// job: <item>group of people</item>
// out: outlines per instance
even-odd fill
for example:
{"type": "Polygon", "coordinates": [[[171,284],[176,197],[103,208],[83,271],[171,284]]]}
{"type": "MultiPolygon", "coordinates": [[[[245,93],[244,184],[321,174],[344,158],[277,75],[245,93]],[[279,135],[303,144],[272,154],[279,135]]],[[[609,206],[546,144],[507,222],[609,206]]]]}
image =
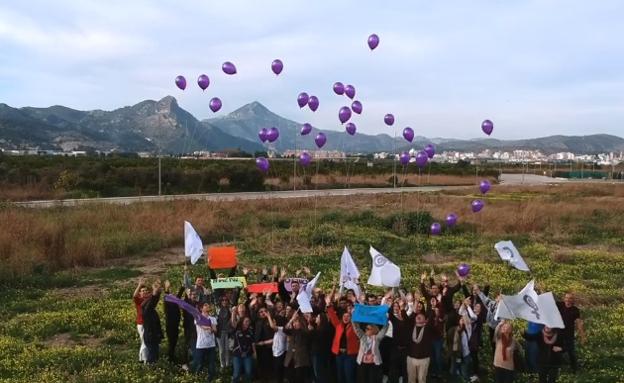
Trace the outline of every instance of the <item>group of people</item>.
{"type": "MultiPolygon", "coordinates": [[[[193,372],[207,370],[209,382],[217,378],[217,364],[222,371],[232,371],[232,381],[343,383],[419,382],[452,380],[474,382],[484,378],[482,356],[489,347],[491,351],[495,382],[513,382],[519,372],[537,373],[541,382],[556,382],[566,354],[573,372],[578,368],[575,346],[576,334],[584,343],[585,335],[579,309],[575,306],[573,293],[567,293],[558,306],[566,328],[554,329],[531,322],[519,337],[511,321],[497,319],[495,315],[501,297],[491,297],[489,286],[469,285],[460,275],[452,285],[446,275],[422,274],[419,289],[412,292],[399,288],[390,289],[383,295],[367,293],[356,294],[354,290],[337,291],[336,285],[330,292],[314,287],[310,299],[311,313],[301,311],[297,297],[302,286],[295,280],[288,279],[287,270],[275,267],[255,273],[245,268],[240,269],[248,282],[276,282],[278,292],[250,293],[244,288],[210,290],[203,276],[197,276],[193,282],[185,268],[183,284],[174,291],[170,282],[155,281],[149,289],[144,280],[140,280],[133,297],[137,312],[137,327],[141,342],[138,361],[150,364],[158,360],[161,340],[168,339],[168,359],[193,372]],[[353,321],[352,315],[355,304],[388,306],[387,322],[384,326],[353,321]],[[164,299],[165,333],[163,333],[157,306],[164,294],[173,294],[184,301],[184,307],[164,299]],[[180,329],[182,323],[185,354],[179,361],[176,351],[180,329]],[[194,316],[191,307],[200,312],[194,316]]],[[[295,273],[310,277],[310,270],[305,268],[295,273]]],[[[211,279],[217,279],[216,271],[209,269],[211,279]]],[[[236,275],[238,268],[233,267],[228,276],[236,275]]]]}

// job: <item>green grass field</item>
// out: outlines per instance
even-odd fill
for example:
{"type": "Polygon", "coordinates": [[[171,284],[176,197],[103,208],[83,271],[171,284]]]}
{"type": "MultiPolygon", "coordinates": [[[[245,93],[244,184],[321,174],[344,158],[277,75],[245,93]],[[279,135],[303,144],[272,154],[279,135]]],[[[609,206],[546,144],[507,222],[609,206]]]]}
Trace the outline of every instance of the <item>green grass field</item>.
{"type": "MultiPolygon", "coordinates": [[[[329,289],[338,277],[340,253],[347,244],[365,277],[370,267],[369,245],[373,245],[402,268],[404,286],[416,288],[420,273],[434,267],[437,272],[452,273],[459,262],[471,263],[470,283],[487,283],[507,294],[515,293],[534,277],[543,290],[552,291],[559,296],[567,290],[574,290],[585,319],[589,343],[579,349],[583,372],[573,377],[565,367],[560,382],[624,382],[624,283],[621,276],[624,259],[622,190],[614,188],[598,196],[588,188],[558,190],[495,189],[482,216],[470,215],[462,206],[469,203],[471,197],[455,195],[361,197],[335,200],[308,200],[248,203],[218,207],[200,202],[192,203],[139,205],[123,209],[155,219],[155,211],[166,211],[168,221],[158,224],[172,226],[171,233],[123,222],[110,222],[124,217],[119,207],[98,207],[101,219],[96,230],[68,223],[81,211],[29,212],[7,208],[14,217],[26,214],[52,222],[62,216],[67,229],[63,249],[75,251],[71,244],[86,233],[98,244],[105,235],[113,241],[118,236],[128,243],[120,251],[98,261],[95,267],[83,267],[80,263],[60,262],[55,269],[42,267],[4,279],[0,297],[0,382],[197,382],[205,379],[184,372],[162,360],[154,369],[137,364],[138,338],[133,322],[134,310],[130,297],[138,276],[179,281],[182,273],[181,234],[182,220],[188,217],[208,217],[215,222],[197,220],[196,226],[201,235],[214,241],[232,241],[241,249],[240,264],[249,267],[285,265],[293,271],[303,266],[322,272],[321,286],[329,289]],[[500,261],[493,248],[495,241],[512,239],[532,268],[531,276],[508,267],[500,261]],[[432,220],[441,220],[449,209],[459,212],[461,222],[457,228],[437,238],[423,234],[432,220]],[[151,230],[152,237],[160,237],[157,245],[141,248],[146,236],[151,230]],[[512,217],[499,218],[507,211],[512,217]]],[[[492,357],[484,352],[481,364],[489,366],[492,357]]],[[[193,266],[193,273],[205,272],[205,264],[193,266]]],[[[520,382],[536,381],[535,377],[522,376],[520,382]]],[[[520,332],[523,322],[518,320],[516,331],[520,332]]]]}

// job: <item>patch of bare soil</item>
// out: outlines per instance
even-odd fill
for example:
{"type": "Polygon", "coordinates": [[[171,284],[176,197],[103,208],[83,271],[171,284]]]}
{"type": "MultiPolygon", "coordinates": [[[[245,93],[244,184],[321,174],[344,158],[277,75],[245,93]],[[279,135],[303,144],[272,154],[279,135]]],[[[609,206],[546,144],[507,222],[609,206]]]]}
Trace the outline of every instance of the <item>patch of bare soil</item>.
{"type": "Polygon", "coordinates": [[[104,339],[88,336],[90,337],[79,338],[78,340],[74,339],[70,333],[63,333],[52,336],[43,342],[46,346],[51,347],[74,347],[78,345],[94,348],[101,345],[104,339]]]}

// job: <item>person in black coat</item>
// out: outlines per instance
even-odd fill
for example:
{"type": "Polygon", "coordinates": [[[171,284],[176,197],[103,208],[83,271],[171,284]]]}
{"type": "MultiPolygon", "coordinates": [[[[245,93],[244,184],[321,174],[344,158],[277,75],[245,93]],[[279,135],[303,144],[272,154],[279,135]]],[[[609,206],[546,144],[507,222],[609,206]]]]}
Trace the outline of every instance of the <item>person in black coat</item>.
{"type": "MultiPolygon", "coordinates": [[[[177,359],[175,355],[175,351],[179,336],[179,328],[181,317],[181,311],[179,307],[176,303],[164,301],[164,308],[166,328],[166,334],[168,341],[168,358],[173,363],[177,363],[177,359]]],[[[165,283],[165,294],[171,294],[171,285],[168,279],[165,283]]],[[[181,298],[184,292],[184,286],[181,286],[176,296],[181,298]]]]}
{"type": "Polygon", "coordinates": [[[158,359],[159,353],[159,345],[163,337],[160,319],[156,309],[158,303],[160,298],[161,290],[161,286],[159,281],[156,281],[152,287],[152,295],[142,303],[142,309],[144,332],[144,340],[147,350],[147,358],[146,363],[151,364],[155,363],[158,359]]]}
{"type": "Polygon", "coordinates": [[[555,383],[558,378],[561,365],[564,348],[564,339],[559,330],[550,328],[545,326],[541,332],[534,334],[530,334],[525,332],[524,337],[528,340],[532,340],[537,341],[539,350],[538,355],[538,370],[540,383],[555,383]]]}

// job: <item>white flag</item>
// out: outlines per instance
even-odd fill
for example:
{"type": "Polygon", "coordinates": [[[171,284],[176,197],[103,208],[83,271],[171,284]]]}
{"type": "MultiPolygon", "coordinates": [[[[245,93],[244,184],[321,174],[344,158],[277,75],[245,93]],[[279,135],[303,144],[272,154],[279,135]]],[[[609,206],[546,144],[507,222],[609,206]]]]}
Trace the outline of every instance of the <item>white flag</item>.
{"type": "Polygon", "coordinates": [[[518,294],[511,296],[503,295],[497,307],[495,318],[510,319],[522,318],[528,321],[545,325],[552,328],[563,328],[563,322],[558,309],[555,303],[554,298],[550,292],[538,296],[534,289],[534,281],[532,280],[518,294]]]}
{"type": "Polygon", "coordinates": [[[500,257],[503,261],[507,261],[512,266],[519,270],[529,272],[530,270],[524,260],[515,246],[511,241],[500,241],[494,246],[500,257]]]}
{"type": "Polygon", "coordinates": [[[185,256],[190,258],[192,264],[195,264],[199,258],[203,255],[204,250],[202,241],[190,222],[186,221],[184,223],[185,253],[185,256]]]}
{"type": "Polygon", "coordinates": [[[357,285],[356,281],[359,279],[360,275],[359,271],[353,260],[351,255],[346,246],[345,247],[341,256],[340,269],[340,288],[342,292],[343,287],[352,288],[353,287],[347,287],[347,283],[350,282],[349,285],[357,285]]]}
{"type": "Polygon", "coordinates": [[[389,260],[375,249],[371,246],[369,250],[372,260],[372,265],[371,274],[368,280],[368,285],[390,287],[399,287],[401,278],[400,268],[389,260]]]}
{"type": "Polygon", "coordinates": [[[297,300],[302,313],[312,313],[313,311],[310,301],[311,299],[313,290],[319,278],[321,273],[319,271],[316,276],[310,281],[306,284],[304,288],[300,289],[300,291],[297,296],[297,300]]]}

